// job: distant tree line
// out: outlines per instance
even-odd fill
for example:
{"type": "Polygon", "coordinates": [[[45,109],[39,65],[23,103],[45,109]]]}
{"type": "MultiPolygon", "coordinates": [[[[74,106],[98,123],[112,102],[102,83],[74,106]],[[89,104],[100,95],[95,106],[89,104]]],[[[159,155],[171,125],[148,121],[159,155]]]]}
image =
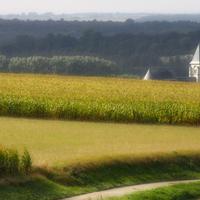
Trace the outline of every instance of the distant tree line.
{"type": "Polygon", "coordinates": [[[39,37],[39,38],[28,35],[21,35],[16,37],[14,41],[0,45],[0,53],[9,57],[14,57],[18,56],[22,57],[42,55],[43,56],[66,55],[70,56],[74,55],[102,57],[108,60],[111,60],[116,63],[120,68],[120,73],[128,73],[140,75],[150,66],[153,67],[173,67],[175,72],[184,77],[187,73],[187,68],[190,61],[182,58],[182,55],[188,55],[193,54],[196,46],[200,39],[200,31],[187,33],[167,33],[155,35],[139,34],[119,34],[111,36],[106,36],[94,31],[88,30],[79,38],[61,34],[49,34],[44,37],[39,37]]]}
{"type": "Polygon", "coordinates": [[[102,34],[108,36],[127,33],[128,34],[142,34],[140,33],[149,34],[156,34],[173,32],[182,33],[186,33],[194,31],[200,31],[200,23],[192,22],[188,21],[172,22],[168,22],[164,21],[160,22],[156,21],[152,22],[144,22],[140,23],[130,19],[124,22],[102,21],[95,21],[97,20],[89,21],[67,21],[61,20],[55,21],[51,20],[45,21],[41,21],[37,20],[33,21],[28,20],[26,21],[14,19],[15,20],[10,20],[0,19],[0,42],[9,41],[14,38],[18,35],[31,35],[35,37],[43,37],[49,33],[58,34],[65,34],[70,35],[74,37],[79,37],[87,30],[93,30],[102,34]]]}
{"type": "Polygon", "coordinates": [[[79,75],[112,75],[117,74],[119,73],[119,69],[115,63],[108,60],[102,59],[96,57],[82,56],[62,56],[44,57],[40,56],[24,57],[17,57],[7,58],[6,56],[2,55],[0,57],[0,71],[2,72],[25,73],[35,73],[52,74],[56,74],[79,75]]]}
{"type": "MultiPolygon", "coordinates": [[[[7,58],[16,57],[24,57],[41,56],[45,57],[62,56],[89,56],[102,58],[115,62],[120,68],[120,73],[125,74],[143,75],[147,68],[151,67],[159,71],[167,70],[174,73],[179,76],[187,76],[190,58],[188,55],[192,55],[197,44],[200,40],[200,24],[192,22],[151,22],[137,23],[132,20],[128,20],[125,22],[110,22],[86,21],[82,22],[78,21],[44,21],[31,21],[9,20],[0,20],[0,54],[7,56],[7,58]],[[187,57],[182,56],[187,55],[187,57]]],[[[48,69],[43,70],[48,72],[48,69]]],[[[118,68],[115,72],[118,73],[118,68]]]]}

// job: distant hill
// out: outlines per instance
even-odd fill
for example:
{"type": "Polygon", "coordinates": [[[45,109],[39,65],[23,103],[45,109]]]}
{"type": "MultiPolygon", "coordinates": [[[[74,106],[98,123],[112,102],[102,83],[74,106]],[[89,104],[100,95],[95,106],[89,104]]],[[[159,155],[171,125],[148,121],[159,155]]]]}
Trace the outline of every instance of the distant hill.
{"type": "Polygon", "coordinates": [[[165,21],[170,22],[183,21],[200,22],[200,14],[152,14],[148,15],[142,16],[136,19],[137,22],[158,21],[165,21]]]}
{"type": "Polygon", "coordinates": [[[147,14],[138,13],[140,14],[131,13],[84,13],[64,14],[59,14],[47,13],[41,14],[35,13],[31,12],[33,13],[21,14],[16,14],[0,15],[1,20],[2,19],[6,19],[13,20],[11,19],[28,20],[57,20],[74,21],[74,20],[81,21],[91,21],[95,20],[100,21],[117,21],[122,22],[128,20],[126,19],[131,19],[136,20],[144,17],[148,15],[147,14]]]}
{"type": "Polygon", "coordinates": [[[58,14],[48,13],[40,14],[32,12],[31,13],[13,14],[4,15],[0,15],[1,20],[2,19],[9,19],[30,20],[56,20],[75,21],[73,20],[82,21],[91,21],[95,20],[100,21],[108,21],[123,22],[127,20],[127,19],[131,19],[137,21],[137,22],[158,21],[166,21],[170,22],[181,21],[185,21],[200,22],[200,14],[158,14],[138,13],[84,13],[64,14],[58,14]]]}

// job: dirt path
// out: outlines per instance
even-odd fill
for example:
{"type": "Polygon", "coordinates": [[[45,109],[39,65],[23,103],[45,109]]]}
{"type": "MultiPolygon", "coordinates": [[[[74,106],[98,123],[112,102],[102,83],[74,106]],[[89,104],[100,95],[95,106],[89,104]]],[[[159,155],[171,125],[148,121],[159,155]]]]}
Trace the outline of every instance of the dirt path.
{"type": "Polygon", "coordinates": [[[141,191],[149,190],[154,189],[161,187],[165,187],[167,186],[179,184],[183,183],[187,183],[196,182],[200,181],[200,180],[187,180],[183,181],[176,181],[164,182],[145,184],[137,185],[124,187],[112,189],[96,192],[86,194],[69,198],[62,199],[65,200],[99,200],[103,198],[116,197],[118,197],[130,194],[141,191]]]}

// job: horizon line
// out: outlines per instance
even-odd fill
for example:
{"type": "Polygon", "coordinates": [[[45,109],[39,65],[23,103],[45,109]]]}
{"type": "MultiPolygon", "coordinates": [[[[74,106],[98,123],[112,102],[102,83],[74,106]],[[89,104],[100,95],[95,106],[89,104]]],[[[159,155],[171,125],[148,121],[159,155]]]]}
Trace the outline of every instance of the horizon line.
{"type": "Polygon", "coordinates": [[[26,15],[33,14],[42,15],[46,14],[61,15],[85,14],[140,14],[157,15],[200,15],[200,12],[138,12],[132,11],[134,12],[124,11],[113,11],[107,12],[101,11],[103,12],[97,11],[92,11],[74,12],[55,12],[49,11],[45,12],[29,11],[25,12],[24,11],[20,12],[16,12],[0,13],[0,15],[26,15]]]}

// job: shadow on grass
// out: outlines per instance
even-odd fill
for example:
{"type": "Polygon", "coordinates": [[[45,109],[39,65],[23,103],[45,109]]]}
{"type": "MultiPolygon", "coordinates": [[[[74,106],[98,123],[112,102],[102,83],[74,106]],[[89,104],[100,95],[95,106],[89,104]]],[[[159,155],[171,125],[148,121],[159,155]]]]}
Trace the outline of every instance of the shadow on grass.
{"type": "Polygon", "coordinates": [[[151,156],[141,157],[123,157],[114,159],[100,160],[95,162],[82,164],[78,163],[74,165],[66,167],[61,170],[51,169],[49,170],[44,168],[35,170],[37,171],[45,176],[49,179],[63,185],[72,186],[84,186],[102,188],[110,188],[119,186],[123,185],[127,185],[141,183],[153,182],[166,180],[187,179],[191,179],[200,178],[200,156],[199,152],[196,153],[182,153],[160,154],[156,154],[151,156]]]}
{"type": "Polygon", "coordinates": [[[20,183],[15,182],[14,184],[6,184],[0,185],[0,199],[5,200],[39,200],[50,200],[57,199],[100,190],[129,185],[144,183],[166,181],[172,180],[195,179],[200,179],[200,152],[192,153],[185,153],[179,154],[175,153],[169,154],[159,154],[143,157],[123,157],[114,159],[105,159],[90,163],[82,163],[66,167],[62,169],[54,169],[38,168],[34,170],[35,175],[28,180],[20,183]]]}

